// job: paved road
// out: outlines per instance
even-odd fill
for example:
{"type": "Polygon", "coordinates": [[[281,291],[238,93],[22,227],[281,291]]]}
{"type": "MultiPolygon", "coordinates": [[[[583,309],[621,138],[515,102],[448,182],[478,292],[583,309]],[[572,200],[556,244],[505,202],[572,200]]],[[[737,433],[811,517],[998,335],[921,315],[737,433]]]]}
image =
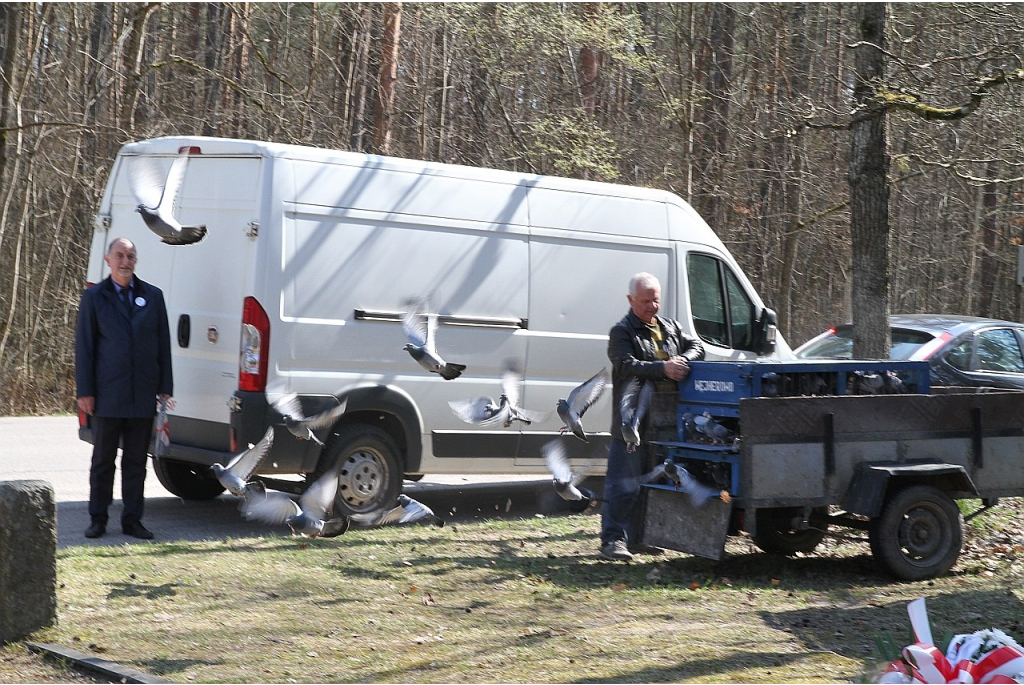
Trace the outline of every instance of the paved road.
{"type": "MultiPolygon", "coordinates": [[[[120,533],[119,469],[115,487],[115,502],[111,509],[107,536],[90,541],[81,534],[87,526],[88,474],[92,446],[77,438],[77,418],[73,416],[52,417],[0,417],[0,480],[20,480],[37,479],[50,482],[54,489],[57,506],[58,545],[117,545],[140,542],[120,533]]],[[[403,491],[432,507],[436,513],[460,520],[500,516],[515,517],[566,512],[564,504],[551,489],[549,478],[542,476],[449,476],[426,477],[418,483],[406,482],[403,491]]],[[[150,468],[146,484],[147,505],[144,521],[160,541],[224,539],[228,537],[285,534],[289,531],[245,522],[238,513],[236,498],[226,494],[209,501],[184,501],[174,496],[162,487],[150,468]]]]}

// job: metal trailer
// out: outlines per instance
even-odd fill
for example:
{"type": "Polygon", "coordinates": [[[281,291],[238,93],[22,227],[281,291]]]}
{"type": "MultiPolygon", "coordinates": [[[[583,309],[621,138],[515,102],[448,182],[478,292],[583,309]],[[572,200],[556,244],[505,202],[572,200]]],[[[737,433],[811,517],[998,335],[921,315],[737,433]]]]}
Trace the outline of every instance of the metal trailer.
{"type": "Polygon", "coordinates": [[[926,362],[831,361],[827,362],[694,362],[678,393],[660,393],[652,407],[648,429],[656,458],[682,465],[702,483],[728,491],[728,497],[692,501],[686,492],[668,484],[645,485],[641,543],[717,559],[722,557],[727,535],[747,531],[762,550],[789,554],[814,551],[831,525],[867,531],[872,554],[882,567],[899,579],[918,580],[941,575],[954,565],[962,546],[962,516],[955,499],[981,499],[981,506],[966,518],[985,512],[1002,497],[1024,496],[1024,392],[981,388],[930,388],[926,362]],[[688,416],[709,416],[730,432],[714,439],[698,431],[688,416]]]}

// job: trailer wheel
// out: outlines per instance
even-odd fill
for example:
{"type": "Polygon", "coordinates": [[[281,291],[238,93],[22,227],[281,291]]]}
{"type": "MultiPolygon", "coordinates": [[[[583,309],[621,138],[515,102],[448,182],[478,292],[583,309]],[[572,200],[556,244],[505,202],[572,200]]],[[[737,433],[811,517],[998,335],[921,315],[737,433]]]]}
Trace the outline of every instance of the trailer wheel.
{"type": "Polygon", "coordinates": [[[803,509],[798,507],[791,508],[779,508],[757,509],[755,531],[753,538],[756,545],[765,552],[791,555],[798,552],[805,553],[812,552],[820,543],[824,537],[827,527],[828,507],[819,507],[812,509],[808,521],[810,527],[806,529],[798,529],[794,523],[803,518],[803,509]]]}
{"type": "Polygon", "coordinates": [[[201,464],[163,458],[158,459],[154,458],[153,463],[154,472],[162,486],[171,493],[186,500],[209,500],[218,496],[226,490],[211,473],[209,467],[201,464]]]}
{"type": "Polygon", "coordinates": [[[339,428],[327,441],[316,470],[306,481],[312,483],[337,463],[341,463],[338,491],[336,496],[334,513],[344,515],[369,512],[394,505],[401,490],[403,474],[399,459],[399,451],[393,439],[385,432],[376,427],[363,424],[351,424],[339,428]]]}
{"type": "Polygon", "coordinates": [[[899,490],[887,499],[880,516],[872,520],[869,537],[872,554],[884,569],[900,580],[914,581],[935,577],[948,571],[957,560],[962,546],[962,529],[960,512],[953,499],[944,492],[932,486],[914,485],[899,490]]]}

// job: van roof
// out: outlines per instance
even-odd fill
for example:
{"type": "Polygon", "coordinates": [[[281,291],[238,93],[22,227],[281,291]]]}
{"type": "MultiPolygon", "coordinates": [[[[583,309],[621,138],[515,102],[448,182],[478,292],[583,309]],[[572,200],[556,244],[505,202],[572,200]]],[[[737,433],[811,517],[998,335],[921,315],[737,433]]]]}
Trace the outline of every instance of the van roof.
{"type": "Polygon", "coordinates": [[[680,197],[666,190],[627,185],[468,166],[296,145],[250,140],[197,136],[169,136],[128,143],[122,147],[120,155],[175,155],[186,147],[199,147],[202,155],[219,156],[251,156],[364,166],[371,164],[378,168],[516,185],[532,188],[566,191],[609,197],[659,202],[682,212],[686,233],[668,236],[674,239],[714,245],[723,251],[728,252],[718,237],[696,211],[680,197]]]}

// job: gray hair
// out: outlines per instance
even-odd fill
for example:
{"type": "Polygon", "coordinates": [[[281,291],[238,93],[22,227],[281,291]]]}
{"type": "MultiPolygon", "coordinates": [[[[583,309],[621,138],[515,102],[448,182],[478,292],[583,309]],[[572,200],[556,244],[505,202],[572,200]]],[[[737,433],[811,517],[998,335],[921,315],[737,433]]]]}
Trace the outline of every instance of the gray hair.
{"type": "Polygon", "coordinates": [[[651,274],[646,272],[639,272],[630,279],[628,287],[628,293],[631,297],[635,297],[639,289],[644,288],[648,289],[652,288],[660,290],[660,282],[658,278],[651,274]]]}
{"type": "Polygon", "coordinates": [[[119,242],[124,242],[133,249],[137,249],[135,245],[132,241],[127,238],[123,237],[119,237],[114,239],[108,244],[107,254],[110,254],[115,244],[119,242]]]}

